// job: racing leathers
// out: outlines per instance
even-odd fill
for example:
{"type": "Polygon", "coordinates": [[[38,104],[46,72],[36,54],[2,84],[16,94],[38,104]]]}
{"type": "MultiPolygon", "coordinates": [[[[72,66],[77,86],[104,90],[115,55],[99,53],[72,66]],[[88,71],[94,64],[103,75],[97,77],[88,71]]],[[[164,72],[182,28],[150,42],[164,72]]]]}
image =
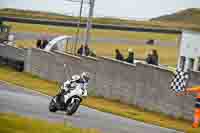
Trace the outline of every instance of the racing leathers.
{"type": "Polygon", "coordinates": [[[88,85],[88,81],[83,78],[82,77],[78,75],[74,75],[71,80],[66,80],[68,81],[64,82],[62,89],[61,87],[62,91],[61,92],[64,97],[64,103],[67,103],[67,101],[71,96],[75,95],[79,95],[84,97],[85,96],[86,98],[87,94],[87,91],[84,91],[87,89],[88,85]]]}

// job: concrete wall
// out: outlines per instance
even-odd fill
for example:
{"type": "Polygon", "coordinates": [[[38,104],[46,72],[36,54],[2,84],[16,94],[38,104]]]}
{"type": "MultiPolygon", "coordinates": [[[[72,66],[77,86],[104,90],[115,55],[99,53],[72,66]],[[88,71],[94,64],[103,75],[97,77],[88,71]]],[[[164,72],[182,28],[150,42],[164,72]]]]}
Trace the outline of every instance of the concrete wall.
{"type": "MultiPolygon", "coordinates": [[[[52,74],[50,72],[50,67],[55,65],[55,63],[50,63],[51,60],[55,60],[55,57],[53,53],[49,53],[41,50],[39,49],[29,49],[28,51],[28,55],[31,57],[27,57],[25,67],[25,71],[28,72],[32,73],[33,75],[37,75],[48,80],[53,80],[55,79],[51,79],[53,78],[49,76],[52,74]]],[[[56,78],[55,76],[54,78],[56,78]]]]}
{"type": "Polygon", "coordinates": [[[134,100],[135,84],[135,75],[136,77],[135,70],[135,65],[133,65],[125,63],[115,60],[104,57],[101,57],[99,62],[98,63],[97,80],[96,85],[97,83],[97,88],[96,92],[98,96],[100,96],[111,99],[120,100],[121,102],[132,103],[134,100]]]}
{"type": "Polygon", "coordinates": [[[68,54],[63,53],[56,51],[54,51],[54,54],[56,59],[53,61],[52,59],[52,63],[55,62],[56,62],[57,66],[56,69],[54,66],[52,69],[52,71],[57,72],[58,68],[57,67],[59,67],[59,71],[62,73],[64,73],[64,75],[62,74],[57,73],[58,77],[59,75],[63,75],[62,77],[62,81],[65,80],[67,79],[65,78],[69,78],[73,75],[81,72],[81,68],[80,66],[81,62],[81,58],[79,57],[68,54]],[[64,64],[66,65],[66,69],[64,68],[64,64]]]}
{"type": "Polygon", "coordinates": [[[188,119],[192,119],[192,115],[188,115],[192,113],[191,109],[193,108],[193,104],[194,102],[190,97],[186,96],[180,97],[176,96],[174,92],[173,92],[169,89],[170,83],[173,77],[173,73],[169,71],[162,68],[150,65],[142,64],[137,64],[136,67],[137,72],[136,89],[136,105],[140,106],[153,111],[163,112],[170,115],[178,117],[184,117],[188,119]]]}
{"type": "Polygon", "coordinates": [[[56,52],[47,52],[40,49],[30,49],[29,51],[29,55],[27,63],[25,67],[25,71],[28,72],[33,73],[31,74],[37,75],[48,80],[58,81],[59,82],[63,82],[64,79],[71,77],[71,75],[78,73],[80,73],[79,65],[77,64],[80,64],[81,58],[66,54],[55,51],[56,52]],[[67,69],[64,68],[64,64],[65,64],[67,69]]]}
{"type": "Polygon", "coordinates": [[[25,60],[26,52],[26,50],[25,49],[17,48],[12,46],[6,45],[0,45],[0,56],[2,57],[9,58],[14,60],[23,61],[25,60]]]}
{"type": "Polygon", "coordinates": [[[46,79],[56,81],[63,82],[63,80],[69,79],[72,75],[82,73],[80,72],[87,71],[91,73],[92,73],[92,84],[90,84],[90,88],[95,88],[96,84],[96,72],[97,66],[96,68],[97,63],[97,59],[92,58],[88,57],[82,58],[68,54],[62,53],[58,51],[51,52],[47,52],[40,49],[29,49],[28,51],[28,55],[29,55],[26,59],[25,71],[41,77],[46,79]],[[64,66],[65,63],[66,69],[64,66]]]}
{"type": "MultiPolygon", "coordinates": [[[[86,71],[86,72],[90,72],[91,74],[91,80],[89,86],[89,92],[96,92],[97,88],[98,88],[97,85],[97,79],[98,65],[99,59],[98,59],[91,57],[82,57],[81,63],[80,67],[81,65],[81,72],[86,71]]],[[[95,95],[94,93],[91,95],[95,95]]]]}
{"type": "MultiPolygon", "coordinates": [[[[136,105],[143,108],[154,111],[161,112],[174,116],[183,117],[191,120],[193,111],[194,100],[192,96],[177,97],[169,88],[173,73],[169,71],[162,68],[150,65],[144,64],[129,64],[105,57],[101,57],[97,59],[88,57],[79,57],[66,54],[55,51],[51,53],[47,52],[37,49],[31,49],[28,53],[27,61],[26,66],[26,71],[39,76],[48,80],[61,81],[66,78],[68,78],[72,75],[86,71],[90,72],[92,75],[92,80],[90,86],[90,90],[95,90],[95,95],[105,97],[105,98],[118,100],[125,103],[136,105]],[[64,64],[66,64],[66,75],[64,72],[64,64]]],[[[200,78],[199,80],[200,73],[193,72],[191,75],[191,79],[189,83],[189,86],[197,85],[200,84],[200,78]]]]}

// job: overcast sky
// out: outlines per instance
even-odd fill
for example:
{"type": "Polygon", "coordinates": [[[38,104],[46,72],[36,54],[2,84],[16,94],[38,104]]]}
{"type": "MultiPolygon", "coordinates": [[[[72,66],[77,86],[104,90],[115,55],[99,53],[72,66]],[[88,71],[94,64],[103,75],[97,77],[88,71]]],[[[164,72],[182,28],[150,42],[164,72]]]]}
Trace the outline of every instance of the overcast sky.
{"type": "MultiPolygon", "coordinates": [[[[95,7],[95,16],[110,16],[124,18],[129,18],[146,19],[159,16],[165,14],[176,12],[176,11],[188,8],[200,8],[200,0],[96,0],[95,7]]],[[[0,8],[14,8],[27,9],[45,11],[55,12],[64,14],[77,15],[78,15],[78,11],[79,7],[78,3],[65,2],[65,0],[0,0],[0,8]]],[[[85,10],[84,14],[86,14],[87,9],[87,5],[85,5],[85,10]]]]}

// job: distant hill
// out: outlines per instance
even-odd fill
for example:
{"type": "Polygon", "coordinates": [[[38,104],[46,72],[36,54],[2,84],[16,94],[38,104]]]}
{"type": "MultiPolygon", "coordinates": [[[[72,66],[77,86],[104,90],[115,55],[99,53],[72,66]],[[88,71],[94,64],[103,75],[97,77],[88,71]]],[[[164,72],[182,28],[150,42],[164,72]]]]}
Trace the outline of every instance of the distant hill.
{"type": "Polygon", "coordinates": [[[8,16],[21,17],[30,18],[45,19],[61,20],[77,20],[77,18],[73,17],[60,14],[56,13],[46,12],[37,11],[27,10],[17,9],[7,8],[3,8],[5,9],[0,9],[0,15],[3,16],[8,16]]]}
{"type": "MultiPolygon", "coordinates": [[[[112,24],[130,26],[139,27],[143,27],[154,28],[154,27],[158,28],[177,29],[189,29],[196,30],[200,31],[200,9],[189,9],[187,10],[178,12],[178,13],[170,15],[163,16],[156,18],[151,19],[153,20],[147,21],[140,21],[124,19],[116,18],[101,17],[97,18],[93,18],[93,23],[108,24],[112,24]],[[174,16],[175,14],[175,17],[171,17],[174,16]],[[181,16],[179,17],[176,16],[181,16]]],[[[37,11],[26,10],[7,8],[3,8],[5,9],[0,9],[0,16],[20,17],[28,18],[43,19],[53,20],[70,21],[76,21],[76,23],[79,19],[78,17],[63,15],[62,14],[45,12],[37,11]]],[[[83,23],[86,22],[86,18],[83,17],[82,20],[83,23]]]]}
{"type": "Polygon", "coordinates": [[[199,26],[200,26],[200,8],[191,8],[189,9],[183,10],[176,13],[170,14],[171,15],[166,15],[155,18],[151,19],[155,21],[170,22],[174,22],[188,24],[195,24],[199,26]]]}

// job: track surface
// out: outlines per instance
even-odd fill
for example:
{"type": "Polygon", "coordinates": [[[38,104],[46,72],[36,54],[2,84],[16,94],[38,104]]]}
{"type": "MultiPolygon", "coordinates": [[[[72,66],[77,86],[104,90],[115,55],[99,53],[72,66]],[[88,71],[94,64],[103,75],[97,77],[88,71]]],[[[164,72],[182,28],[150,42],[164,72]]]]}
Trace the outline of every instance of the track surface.
{"type": "MultiPolygon", "coordinates": [[[[78,111],[74,116],[68,117],[70,116],[65,116],[65,121],[70,122],[73,126],[77,127],[86,128],[95,128],[99,129],[104,133],[180,133],[178,132],[173,130],[151,125],[121,117],[106,113],[101,112],[96,110],[81,106],[78,111]]],[[[52,113],[48,112],[48,106],[50,99],[50,97],[42,95],[38,93],[31,91],[22,89],[21,87],[13,86],[0,82],[0,112],[14,112],[20,115],[22,115],[52,121],[64,122],[64,116],[62,112],[52,113]]]]}

